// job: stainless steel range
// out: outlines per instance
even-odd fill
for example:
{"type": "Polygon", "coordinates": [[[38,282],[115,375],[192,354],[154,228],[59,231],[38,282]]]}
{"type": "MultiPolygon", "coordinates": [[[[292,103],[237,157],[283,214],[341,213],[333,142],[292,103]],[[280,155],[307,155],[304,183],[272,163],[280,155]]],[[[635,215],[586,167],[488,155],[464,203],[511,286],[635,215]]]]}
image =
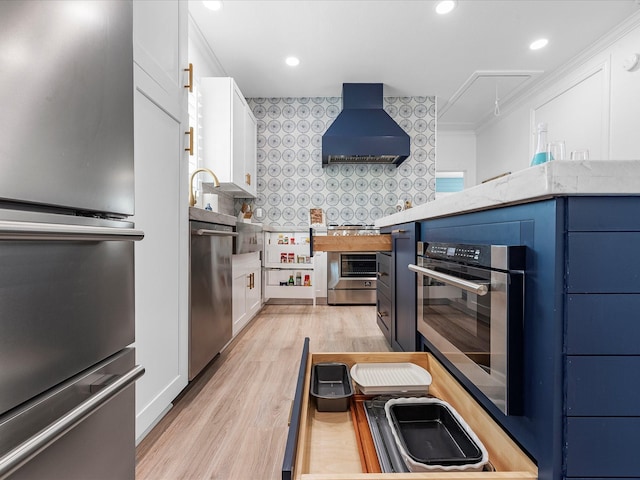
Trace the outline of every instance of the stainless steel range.
{"type": "MultiPolygon", "coordinates": [[[[348,251],[348,242],[345,241],[345,251],[339,252],[327,252],[327,304],[332,305],[351,305],[355,304],[376,305],[376,251],[348,251]]],[[[327,235],[348,237],[355,236],[378,235],[379,229],[372,226],[334,226],[327,229],[327,235]]]]}

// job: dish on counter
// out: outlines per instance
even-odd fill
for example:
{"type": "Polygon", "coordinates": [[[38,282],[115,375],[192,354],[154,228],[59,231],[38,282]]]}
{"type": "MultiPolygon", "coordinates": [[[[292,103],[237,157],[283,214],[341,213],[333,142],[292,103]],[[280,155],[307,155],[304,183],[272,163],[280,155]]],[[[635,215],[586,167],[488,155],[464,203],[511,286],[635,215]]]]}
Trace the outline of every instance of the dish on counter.
{"type": "Polygon", "coordinates": [[[431,374],[423,368],[413,363],[357,363],[352,366],[350,372],[351,378],[355,381],[361,392],[366,395],[396,394],[399,393],[427,393],[432,380],[431,374]]]}
{"type": "Polygon", "coordinates": [[[410,472],[444,471],[481,471],[488,462],[488,453],[481,441],[454,408],[443,400],[425,397],[414,397],[410,398],[393,398],[385,403],[385,412],[398,450],[410,472]]]}

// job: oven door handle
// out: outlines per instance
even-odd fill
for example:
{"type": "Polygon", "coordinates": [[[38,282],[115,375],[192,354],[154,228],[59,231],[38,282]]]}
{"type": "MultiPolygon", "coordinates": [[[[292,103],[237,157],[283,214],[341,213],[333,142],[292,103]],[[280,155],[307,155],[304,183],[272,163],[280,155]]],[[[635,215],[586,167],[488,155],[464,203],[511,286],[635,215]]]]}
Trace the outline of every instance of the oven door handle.
{"type": "Polygon", "coordinates": [[[433,278],[443,282],[443,283],[457,287],[480,296],[485,296],[488,292],[487,284],[480,284],[449,275],[429,269],[417,266],[418,265],[409,264],[408,266],[409,270],[413,271],[421,275],[433,278]]]}

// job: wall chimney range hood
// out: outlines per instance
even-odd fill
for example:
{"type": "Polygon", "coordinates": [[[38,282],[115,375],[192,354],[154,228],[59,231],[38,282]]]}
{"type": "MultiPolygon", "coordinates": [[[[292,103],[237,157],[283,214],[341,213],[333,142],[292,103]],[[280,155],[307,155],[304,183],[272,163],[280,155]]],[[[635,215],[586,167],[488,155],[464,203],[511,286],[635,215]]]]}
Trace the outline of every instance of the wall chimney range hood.
{"type": "Polygon", "coordinates": [[[344,83],[342,94],[343,109],[322,137],[322,165],[337,164],[355,164],[362,163],[391,164],[398,165],[410,155],[410,136],[383,110],[383,83],[344,83]]]}

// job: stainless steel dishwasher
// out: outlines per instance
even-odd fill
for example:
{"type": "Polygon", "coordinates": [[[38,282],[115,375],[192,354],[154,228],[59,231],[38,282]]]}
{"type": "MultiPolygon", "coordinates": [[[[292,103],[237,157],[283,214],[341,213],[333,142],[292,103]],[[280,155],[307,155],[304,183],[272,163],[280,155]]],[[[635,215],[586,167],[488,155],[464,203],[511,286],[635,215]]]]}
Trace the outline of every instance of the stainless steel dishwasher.
{"type": "Polygon", "coordinates": [[[190,303],[189,326],[189,368],[188,377],[190,381],[211,361],[232,338],[232,237],[237,235],[231,226],[191,220],[190,225],[190,303]]]}

